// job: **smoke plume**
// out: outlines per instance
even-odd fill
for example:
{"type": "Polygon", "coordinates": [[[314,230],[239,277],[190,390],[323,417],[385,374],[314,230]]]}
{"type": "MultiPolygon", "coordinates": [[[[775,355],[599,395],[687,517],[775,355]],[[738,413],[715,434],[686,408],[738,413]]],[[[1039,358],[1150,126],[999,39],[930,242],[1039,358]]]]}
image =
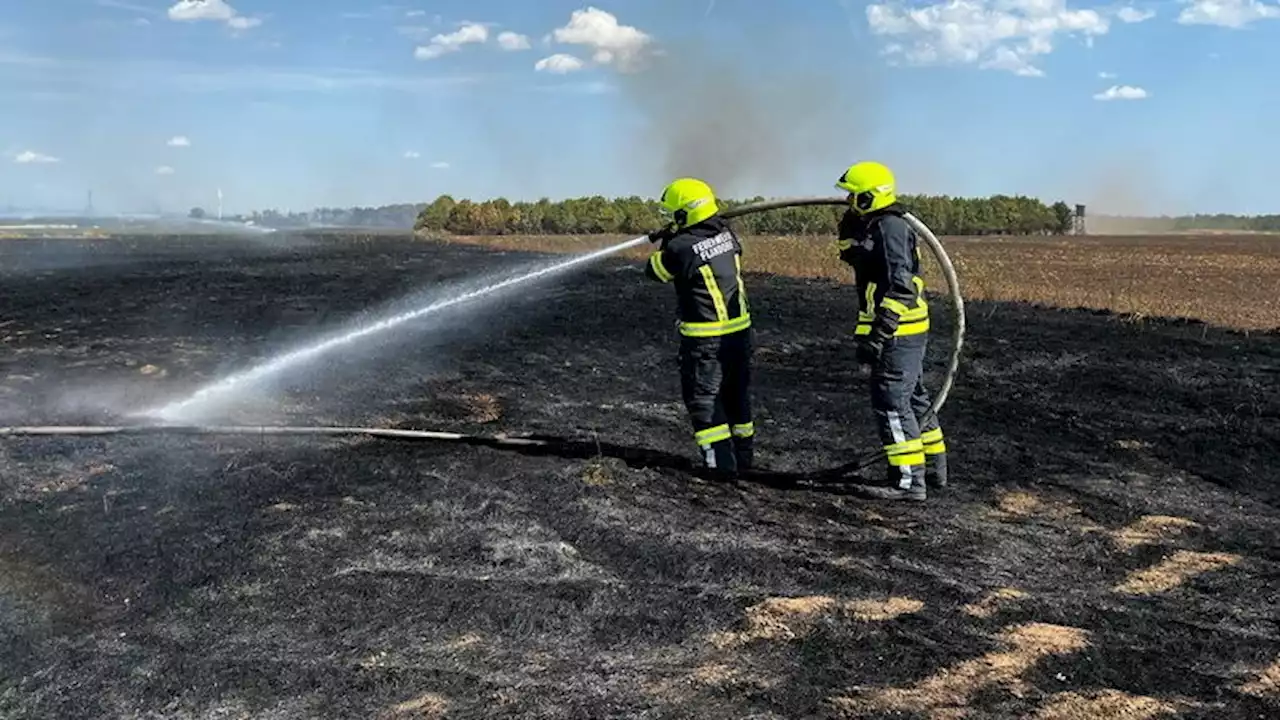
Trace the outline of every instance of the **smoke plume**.
{"type": "Polygon", "coordinates": [[[858,62],[856,47],[815,48],[799,29],[732,24],[719,15],[688,38],[651,43],[630,69],[619,74],[620,87],[639,115],[638,136],[632,146],[637,164],[656,164],[663,183],[680,176],[694,175],[710,182],[720,195],[739,197],[783,191],[794,180],[806,187],[830,187],[842,168],[856,159],[853,154],[871,144],[878,95],[868,72],[870,64],[858,62]],[[830,178],[814,178],[814,167],[829,167],[830,178]],[[749,48],[752,59],[744,65],[740,53],[749,48]]]}

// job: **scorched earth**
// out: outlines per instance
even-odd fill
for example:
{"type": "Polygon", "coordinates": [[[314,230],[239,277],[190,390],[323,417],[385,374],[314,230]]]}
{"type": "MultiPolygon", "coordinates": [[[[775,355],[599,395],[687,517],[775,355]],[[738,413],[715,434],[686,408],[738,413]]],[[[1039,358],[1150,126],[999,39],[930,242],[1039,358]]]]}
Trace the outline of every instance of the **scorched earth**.
{"type": "MultiPolygon", "coordinates": [[[[456,444],[343,439],[198,436],[0,439],[0,715],[17,718],[470,717],[1264,718],[1280,714],[1280,486],[1280,401],[1277,338],[1194,325],[998,303],[971,303],[963,368],[942,415],[952,456],[954,484],[921,505],[874,504],[829,487],[786,487],[786,475],[840,464],[875,446],[863,380],[851,363],[852,288],[834,282],[751,275],[758,341],[756,393],[761,461],[779,483],[715,482],[689,474],[689,433],[678,395],[671,289],[646,282],[633,260],[615,260],[512,296],[510,305],[409,329],[278,378],[210,421],[377,426],[563,437],[577,442],[558,456],[456,444]]],[[[175,398],[399,298],[537,259],[397,237],[319,238],[285,235],[263,239],[177,238],[7,242],[0,247],[0,425],[115,423],[127,412],[175,398]]],[[[936,384],[950,331],[940,299],[929,377],[936,384]]]]}

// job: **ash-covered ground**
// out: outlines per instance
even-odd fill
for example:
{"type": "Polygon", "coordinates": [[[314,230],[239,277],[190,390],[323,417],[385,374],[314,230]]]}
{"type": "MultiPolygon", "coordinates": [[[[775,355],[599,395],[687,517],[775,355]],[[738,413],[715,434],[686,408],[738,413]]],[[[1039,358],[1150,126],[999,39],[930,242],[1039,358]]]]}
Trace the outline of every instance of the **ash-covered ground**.
{"type": "MultiPolygon", "coordinates": [[[[210,423],[361,425],[561,437],[599,445],[599,452],[531,455],[462,444],[217,436],[0,438],[0,715],[6,718],[457,717],[622,718],[1269,718],[1280,714],[1280,338],[1175,322],[1133,321],[1098,313],[972,302],[962,372],[943,412],[954,482],[919,506],[864,501],[833,488],[786,488],[698,479],[681,468],[693,455],[677,386],[671,289],[644,281],[632,262],[609,261],[509,297],[512,304],[410,325],[241,394],[210,423]]],[[[113,423],[331,331],[371,308],[539,259],[399,238],[313,239],[282,235],[265,239],[167,238],[84,241],[15,241],[0,245],[0,425],[113,423]]],[[[753,275],[758,350],[756,392],[761,463],[782,474],[837,466],[875,447],[864,382],[852,364],[853,290],[833,283],[753,275]]],[[[939,299],[929,379],[937,383],[951,328],[939,299]]]]}

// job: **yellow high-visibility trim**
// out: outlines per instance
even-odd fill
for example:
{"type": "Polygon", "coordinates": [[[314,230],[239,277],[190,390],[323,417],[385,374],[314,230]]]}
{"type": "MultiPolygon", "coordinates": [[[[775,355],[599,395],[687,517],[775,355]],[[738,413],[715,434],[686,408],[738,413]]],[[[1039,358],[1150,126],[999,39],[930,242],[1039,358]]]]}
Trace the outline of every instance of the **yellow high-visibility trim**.
{"type": "Polygon", "coordinates": [[[651,255],[649,263],[658,279],[663,282],[670,282],[675,276],[666,269],[661,257],[661,251],[657,251],[651,255]]]}
{"type": "Polygon", "coordinates": [[[747,329],[751,324],[751,319],[748,314],[740,317],[721,322],[717,321],[711,322],[682,322],[679,327],[680,334],[691,337],[714,337],[729,334],[747,329]]]}
{"type": "Polygon", "coordinates": [[[728,313],[726,303],[710,265],[703,265],[699,269],[712,300],[715,308],[718,320],[723,322],[728,320],[728,313]]]}
{"type": "Polygon", "coordinates": [[[925,463],[925,453],[921,450],[920,452],[900,455],[892,455],[888,456],[888,465],[895,467],[900,467],[921,465],[925,463]]]}
{"type": "MultiPolygon", "coordinates": [[[[894,335],[898,336],[915,335],[924,333],[929,330],[929,322],[928,319],[916,322],[900,324],[894,335]]],[[[859,336],[871,334],[871,323],[859,324],[855,329],[855,335],[859,336]]]]}
{"type": "Polygon", "coordinates": [[[733,425],[731,428],[732,435],[736,437],[744,438],[753,436],[755,432],[753,422],[747,422],[749,423],[733,425]]]}
{"type": "Polygon", "coordinates": [[[892,311],[900,316],[904,316],[910,311],[906,305],[900,302],[895,299],[886,297],[882,299],[882,306],[889,308],[892,311]]]}
{"type": "Polygon", "coordinates": [[[910,466],[923,464],[925,460],[922,440],[918,438],[902,442],[885,445],[884,450],[887,456],[888,464],[894,467],[910,466]]]}
{"type": "Polygon", "coordinates": [[[923,441],[920,438],[908,440],[898,443],[894,443],[884,446],[884,451],[890,455],[899,455],[909,453],[920,452],[923,447],[923,441]]]}
{"type": "Polygon", "coordinates": [[[926,455],[938,455],[946,452],[946,447],[943,434],[941,428],[923,432],[921,438],[924,445],[923,449],[926,455]]]}
{"type": "MultiPolygon", "coordinates": [[[[883,298],[881,304],[899,314],[899,322],[907,323],[928,318],[929,307],[924,295],[924,280],[918,276],[913,276],[913,283],[917,289],[917,299],[913,307],[908,307],[904,304],[892,298],[883,298]]],[[[866,291],[864,307],[859,311],[858,323],[870,323],[874,321],[876,308],[874,298],[876,283],[869,282],[866,291]]]]}
{"type": "Polygon", "coordinates": [[[731,432],[728,424],[723,424],[695,432],[694,437],[696,443],[701,446],[707,446],[731,438],[731,432]]]}

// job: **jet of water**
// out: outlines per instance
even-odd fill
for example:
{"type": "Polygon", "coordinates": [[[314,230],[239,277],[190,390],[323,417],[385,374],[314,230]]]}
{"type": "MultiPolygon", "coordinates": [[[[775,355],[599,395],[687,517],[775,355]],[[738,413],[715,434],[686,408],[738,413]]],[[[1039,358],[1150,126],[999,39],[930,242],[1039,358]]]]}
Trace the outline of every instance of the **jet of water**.
{"type": "Polygon", "coordinates": [[[310,361],[324,353],[422,317],[433,314],[583,265],[648,241],[646,235],[636,238],[456,296],[434,302],[427,306],[403,312],[332,338],[289,352],[244,371],[227,377],[204,387],[185,399],[134,414],[172,423],[191,422],[219,402],[223,402],[251,384],[281,371],[310,361]]]}

